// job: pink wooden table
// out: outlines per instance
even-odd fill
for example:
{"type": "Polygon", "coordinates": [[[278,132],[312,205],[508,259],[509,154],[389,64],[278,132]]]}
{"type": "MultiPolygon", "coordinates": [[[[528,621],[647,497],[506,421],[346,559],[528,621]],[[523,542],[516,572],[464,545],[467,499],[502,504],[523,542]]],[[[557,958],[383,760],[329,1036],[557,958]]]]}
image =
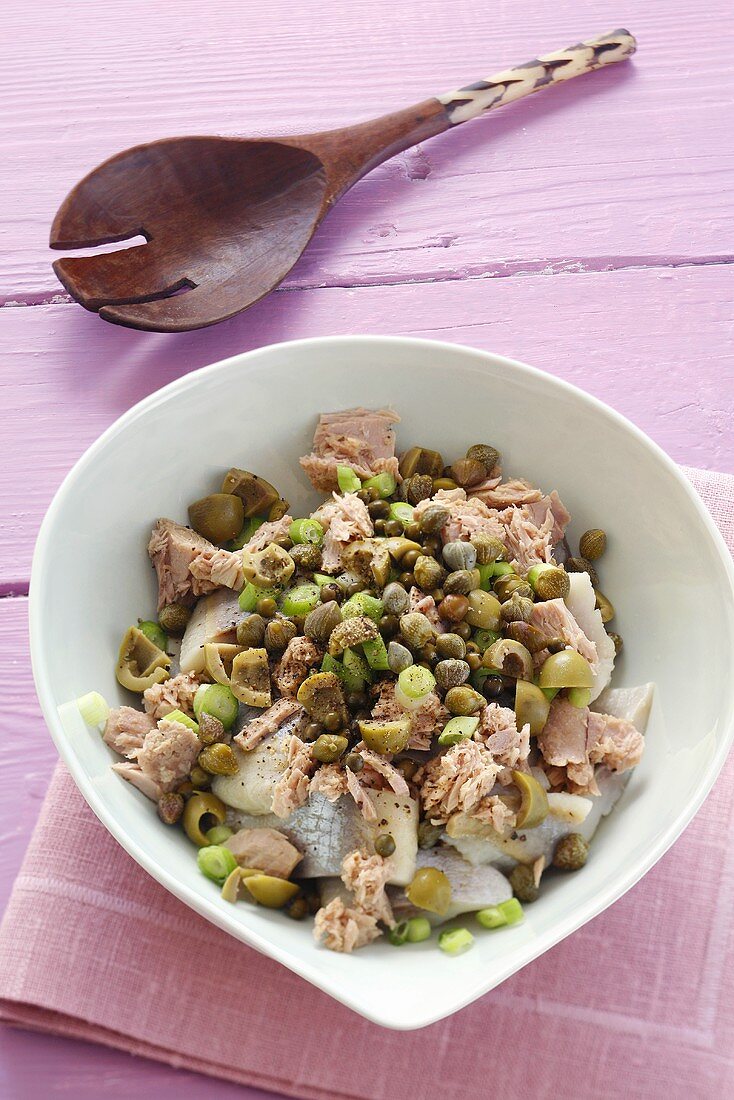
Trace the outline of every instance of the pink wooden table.
{"type": "MultiPolygon", "coordinates": [[[[356,332],[403,333],[452,340],[518,357],[581,385],[629,416],[681,462],[734,472],[732,339],[734,287],[732,104],[734,35],[730,0],[711,0],[705,5],[595,0],[494,0],[344,3],[333,0],[154,4],[136,0],[117,5],[90,0],[35,4],[6,0],[0,40],[0,389],[3,416],[0,441],[0,686],[0,755],[4,794],[0,804],[0,886],[4,903],[28,839],[56,756],[35,701],[27,654],[26,605],[33,540],[41,517],[65,472],[100,431],[134,402],[184,372],[245,349],[302,336],[356,332]],[[177,337],[138,333],[106,325],[70,302],[52,276],[46,242],[50,220],[69,186],[87,169],[128,144],[177,133],[273,134],[342,125],[449,89],[548,50],[623,24],[639,37],[637,61],[516,105],[394,159],[361,183],[333,214],[283,289],[248,313],[216,328],[177,337]]],[[[74,1097],[251,1098],[264,1095],[74,1042],[0,1031],[0,1097],[74,1097]]]]}

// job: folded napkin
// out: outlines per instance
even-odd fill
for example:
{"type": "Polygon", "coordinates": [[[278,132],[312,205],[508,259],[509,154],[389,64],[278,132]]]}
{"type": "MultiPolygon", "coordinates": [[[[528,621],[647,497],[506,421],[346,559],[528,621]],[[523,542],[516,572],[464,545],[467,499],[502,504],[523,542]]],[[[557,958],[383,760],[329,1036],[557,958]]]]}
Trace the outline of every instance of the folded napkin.
{"type": "MultiPolygon", "coordinates": [[[[734,1095],[734,760],[730,760],[695,822],[646,878],[610,909],[470,1007],[419,1032],[391,1033],[363,1020],[299,978],[205,922],[146,875],[101,827],[61,765],[56,770],[0,931],[0,1019],[19,1026],[96,1041],[182,1067],[303,1098],[378,1100],[471,1100],[487,1096],[584,1100],[714,1098],[734,1095]]],[[[734,550],[734,477],[690,471],[692,480],[734,550]]]]}

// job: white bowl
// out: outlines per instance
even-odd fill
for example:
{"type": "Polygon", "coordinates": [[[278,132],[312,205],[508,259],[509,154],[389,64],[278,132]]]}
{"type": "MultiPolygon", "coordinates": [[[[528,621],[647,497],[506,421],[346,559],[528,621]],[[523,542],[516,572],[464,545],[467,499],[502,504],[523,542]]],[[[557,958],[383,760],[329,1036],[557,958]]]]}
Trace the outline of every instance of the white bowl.
{"type": "Polygon", "coordinates": [[[463,347],[418,339],[338,337],[275,345],[226,360],[179,379],[128,411],[89,449],[63,483],[42,525],[33,563],[30,605],[32,659],[38,695],[57,747],[89,805],[121,845],[160,883],[210,921],[291,969],[369,1019],[391,1028],[414,1029],[446,1016],[488,991],[607,907],[649,870],[688,824],[714,782],[734,736],[734,684],[730,666],[734,643],[734,567],[722,539],[690,485],[664,453],[618,414],[573,387],[519,363],[463,347]],[[493,934],[477,928],[474,949],[460,958],[445,957],[432,942],[398,950],[383,941],[347,957],[316,947],[307,926],[249,904],[229,905],[198,871],[193,849],[180,832],[161,826],[153,805],[110,771],[112,755],[95,731],[63,728],[56,707],[94,689],[114,703],[123,699],[112,669],[123,630],[155,611],[155,585],[145,548],[151,524],[160,514],[186,522],[187,503],[211,491],[231,464],[254,469],[279,486],[297,514],[313,500],[296,459],[308,451],[318,412],[358,405],[392,405],[402,416],[398,445],[424,444],[456,457],[472,442],[487,440],[502,449],[507,471],[559,492],[572,514],[571,543],[589,526],[604,526],[611,545],[602,565],[603,585],[616,606],[625,648],[614,683],[628,685],[655,680],[658,691],[644,756],[615,812],[603,823],[594,841],[592,858],[581,874],[550,880],[522,925],[493,934]]]}

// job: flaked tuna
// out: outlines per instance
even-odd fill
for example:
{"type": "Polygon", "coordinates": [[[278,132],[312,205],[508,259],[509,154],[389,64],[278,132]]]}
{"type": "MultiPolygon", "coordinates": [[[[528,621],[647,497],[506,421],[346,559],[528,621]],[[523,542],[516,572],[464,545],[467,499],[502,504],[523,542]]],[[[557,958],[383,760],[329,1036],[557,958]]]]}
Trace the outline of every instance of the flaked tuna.
{"type": "Polygon", "coordinates": [[[273,675],[274,684],[282,695],[289,698],[295,698],[299,687],[308,676],[310,670],[321,662],[323,651],[310,637],[296,636],[288,644],[280,660],[276,666],[273,675]]]}
{"type": "Polygon", "coordinates": [[[477,532],[500,538],[504,536],[504,526],[497,513],[490,510],[482,500],[475,498],[468,498],[465,490],[461,488],[447,490],[440,490],[429,500],[422,501],[415,507],[414,518],[418,522],[431,503],[439,503],[446,507],[450,514],[449,519],[441,530],[441,536],[444,542],[461,540],[466,541],[471,539],[477,532]]]}
{"type": "Polygon", "coordinates": [[[398,477],[398,464],[395,454],[395,434],[392,426],[401,419],[390,410],[371,411],[364,408],[357,408],[341,412],[322,414],[315,433],[312,453],[300,459],[300,464],[316,489],[326,491],[338,489],[337,470],[338,465],[350,466],[360,478],[365,479],[387,470],[398,477]]]}
{"type": "Polygon", "coordinates": [[[104,729],[103,739],[107,745],[120,755],[126,757],[131,760],[136,758],[146,736],[155,726],[156,722],[150,715],[127,706],[111,709],[104,729]]]}
{"type": "Polygon", "coordinates": [[[310,777],[318,764],[313,758],[311,745],[303,742],[298,736],[292,735],[287,748],[287,766],[273,788],[272,805],[272,812],[281,819],[288,818],[296,809],[305,804],[308,799],[310,777]]]}
{"type": "Polygon", "coordinates": [[[376,918],[356,908],[346,907],[340,897],[336,897],[316,913],[314,924],[314,938],[331,951],[348,953],[371,942],[381,934],[377,924],[376,918]]]}
{"type": "Polygon", "coordinates": [[[480,724],[474,739],[481,741],[497,763],[507,768],[524,770],[529,753],[530,743],[530,727],[526,724],[518,732],[515,713],[512,709],[503,707],[496,703],[491,703],[482,709],[480,716],[480,724]]]}
{"type": "Polygon", "coordinates": [[[545,601],[534,604],[530,620],[531,625],[540,631],[547,639],[560,637],[589,662],[593,672],[597,670],[599,661],[596,644],[589,639],[580,626],[563,599],[558,598],[549,601],[545,601]]]}
{"type": "Polygon", "coordinates": [[[490,478],[469,490],[469,496],[480,500],[490,508],[503,509],[511,505],[529,504],[541,500],[543,495],[541,491],[523,479],[511,479],[503,482],[500,478],[490,478]]]}
{"type": "Polygon", "coordinates": [[[158,609],[173,602],[192,603],[196,597],[211,592],[222,585],[233,588],[242,586],[243,578],[239,556],[218,548],[193,530],[163,517],[156,522],[148,546],[148,552],[157,574],[159,587],[158,609]]]}
{"type": "Polygon", "coordinates": [[[285,515],[276,521],[265,521],[243,547],[250,551],[256,551],[261,550],[280,538],[288,536],[293,517],[289,515],[285,515]]]}
{"type": "Polygon", "coordinates": [[[391,927],[394,923],[392,910],[384,889],[390,876],[386,860],[378,854],[367,855],[357,850],[348,854],[343,861],[341,877],[342,881],[353,896],[355,907],[391,927]]]}
{"type": "Polygon", "coordinates": [[[342,568],[342,553],[350,543],[373,535],[374,529],[366,504],[354,493],[348,493],[341,495],[334,493],[331,500],[327,501],[314,513],[314,517],[326,528],[322,550],[322,570],[326,573],[338,573],[342,568]]]}
{"type": "Polygon", "coordinates": [[[225,846],[231,850],[240,866],[258,869],[266,874],[282,878],[289,878],[297,865],[303,858],[301,853],[282,832],[272,828],[243,828],[225,841],[225,846]]]}
{"type": "Polygon", "coordinates": [[[449,748],[447,752],[429,761],[422,772],[421,798],[426,816],[434,823],[445,823],[453,814],[460,813],[471,814],[478,809],[485,798],[492,791],[500,768],[486,748],[481,743],[471,740],[461,742],[449,748]]]}
{"type": "Polygon", "coordinates": [[[145,796],[156,803],[164,792],[160,785],[142,771],[138,764],[131,762],[119,762],[111,765],[111,770],[120,776],[141,792],[145,796]]]}
{"type": "Polygon", "coordinates": [[[439,733],[451,716],[434,690],[426,694],[416,710],[406,711],[395,697],[395,681],[383,681],[377,687],[378,697],[371,713],[373,718],[382,721],[392,721],[396,719],[408,718],[410,722],[410,738],[407,746],[412,749],[421,750],[429,748],[434,734],[439,733]]]}
{"type": "Polygon", "coordinates": [[[193,701],[197,691],[202,682],[198,675],[187,673],[181,673],[159,684],[154,684],[143,693],[143,699],[146,712],[155,722],[175,710],[179,710],[193,717],[193,701]]]}
{"type": "Polygon", "coordinates": [[[201,749],[201,744],[195,732],[184,724],[164,718],[147,734],[136,759],[144,774],[158,785],[163,792],[170,791],[188,776],[201,749]]]}

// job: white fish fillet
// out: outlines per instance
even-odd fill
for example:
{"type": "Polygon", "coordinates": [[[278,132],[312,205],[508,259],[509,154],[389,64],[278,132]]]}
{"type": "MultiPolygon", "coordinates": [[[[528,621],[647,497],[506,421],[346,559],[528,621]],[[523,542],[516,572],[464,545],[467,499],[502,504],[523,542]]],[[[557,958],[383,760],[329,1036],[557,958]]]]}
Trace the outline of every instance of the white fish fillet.
{"type": "Polygon", "coordinates": [[[590,577],[585,573],[570,573],[569,577],[570,583],[570,592],[564,601],[585,634],[596,645],[599,661],[598,667],[595,674],[591,697],[593,702],[610,683],[614,666],[615,656],[614,644],[605,629],[600,612],[594,607],[596,599],[590,577]]]}
{"type": "Polygon", "coordinates": [[[596,700],[591,709],[597,712],[611,715],[618,718],[629,720],[642,734],[646,732],[654,696],[655,683],[648,683],[640,686],[607,688],[596,700]]]}
{"type": "Polygon", "coordinates": [[[227,588],[221,588],[198,600],[185,631],[181,644],[180,661],[181,670],[185,672],[201,672],[204,667],[204,644],[210,642],[236,642],[236,626],[247,617],[248,613],[240,611],[238,602],[239,594],[227,588]]]}
{"type": "Polygon", "coordinates": [[[442,916],[418,909],[411,905],[402,890],[392,889],[388,891],[396,919],[400,920],[417,915],[424,916],[435,926],[466,913],[470,913],[489,906],[493,906],[509,899],[513,895],[508,879],[496,867],[489,865],[472,865],[459,855],[457,851],[449,847],[437,846],[432,849],[418,850],[417,867],[432,867],[441,871],[448,877],[451,887],[451,904],[446,914],[442,916]]]}

